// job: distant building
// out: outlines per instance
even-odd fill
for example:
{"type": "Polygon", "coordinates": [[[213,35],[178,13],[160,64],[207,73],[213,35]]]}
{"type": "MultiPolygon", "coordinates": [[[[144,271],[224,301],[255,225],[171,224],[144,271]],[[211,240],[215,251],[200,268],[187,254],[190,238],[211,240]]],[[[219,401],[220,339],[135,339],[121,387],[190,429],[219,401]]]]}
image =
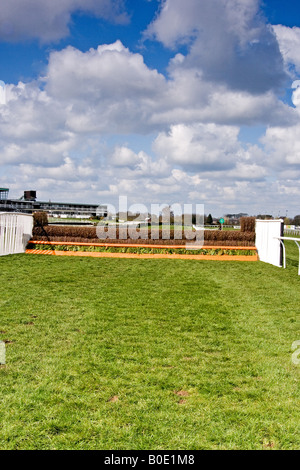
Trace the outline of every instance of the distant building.
{"type": "Polygon", "coordinates": [[[238,225],[240,224],[240,220],[242,217],[246,217],[249,215],[246,213],[239,213],[237,214],[226,214],[224,217],[227,219],[229,224],[232,225],[238,225]]]}
{"type": "Polygon", "coordinates": [[[8,196],[9,189],[5,188],[0,188],[0,200],[5,200],[9,197],[8,196]]]}
{"type": "Polygon", "coordinates": [[[240,213],[236,214],[227,214],[224,216],[230,219],[240,219],[242,217],[246,217],[249,215],[246,213],[240,213]]]}
{"type": "Polygon", "coordinates": [[[66,218],[67,217],[74,218],[105,217],[107,214],[107,206],[103,205],[89,204],[73,203],[51,202],[37,201],[36,195],[36,191],[24,191],[24,195],[19,199],[9,199],[8,196],[9,189],[4,188],[0,188],[0,212],[18,212],[30,214],[39,211],[43,211],[47,212],[49,216],[66,218]]]}

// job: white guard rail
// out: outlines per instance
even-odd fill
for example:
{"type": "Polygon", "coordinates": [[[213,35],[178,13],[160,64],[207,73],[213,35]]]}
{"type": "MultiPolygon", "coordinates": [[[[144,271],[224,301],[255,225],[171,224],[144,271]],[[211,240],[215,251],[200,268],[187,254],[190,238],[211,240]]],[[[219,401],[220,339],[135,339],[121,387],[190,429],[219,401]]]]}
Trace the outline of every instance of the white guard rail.
{"type": "Polygon", "coordinates": [[[299,258],[298,271],[298,275],[300,275],[300,248],[299,241],[300,243],[300,238],[284,237],[278,237],[278,239],[280,242],[283,249],[283,264],[284,270],[286,267],[286,251],[285,249],[284,240],[293,241],[295,242],[298,248],[299,252],[299,258]]]}
{"type": "Polygon", "coordinates": [[[8,255],[11,254],[24,253],[26,249],[26,245],[32,236],[33,222],[33,218],[31,215],[12,213],[0,213],[0,256],[8,255]]]}

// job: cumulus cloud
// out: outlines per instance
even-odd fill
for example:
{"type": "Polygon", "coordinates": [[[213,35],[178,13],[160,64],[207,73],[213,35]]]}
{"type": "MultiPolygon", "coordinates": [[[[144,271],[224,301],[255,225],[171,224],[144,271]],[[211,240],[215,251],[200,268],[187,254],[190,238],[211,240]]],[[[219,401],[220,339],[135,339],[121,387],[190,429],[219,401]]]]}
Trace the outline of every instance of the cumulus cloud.
{"type": "Polygon", "coordinates": [[[2,0],[0,11],[0,38],[9,41],[16,41],[22,39],[33,38],[37,38],[44,42],[57,41],[68,35],[71,18],[72,13],[77,12],[92,14],[98,17],[121,23],[127,22],[128,18],[125,12],[123,0],[2,0]]]}
{"type": "MultiPolygon", "coordinates": [[[[288,166],[292,169],[298,168],[298,150],[300,89],[295,82],[293,95],[294,109],[278,100],[273,90],[257,96],[248,91],[230,89],[224,84],[207,81],[198,67],[181,67],[185,57],[176,55],[171,62],[167,78],[146,65],[141,54],[133,53],[118,41],[113,44],[105,45],[83,52],[71,47],[50,54],[48,67],[44,78],[31,83],[6,86],[6,103],[0,106],[0,159],[3,171],[11,175],[5,184],[22,194],[23,186],[37,188],[41,198],[57,191],[59,199],[110,202],[119,194],[126,194],[135,202],[151,201],[165,203],[178,202],[179,193],[182,201],[200,201],[230,212],[230,204],[244,211],[243,204],[258,198],[264,199],[265,181],[271,174],[274,179],[288,166]],[[242,144],[239,139],[240,124],[251,125],[259,123],[269,127],[261,144],[264,148],[242,144]],[[128,134],[153,135],[153,149],[133,148],[126,141],[128,134]],[[112,135],[114,144],[106,143],[112,135]],[[290,142],[286,145],[284,136],[288,136],[290,142]],[[79,195],[74,195],[75,186],[79,195]]],[[[270,186],[269,205],[279,191],[285,195],[284,182],[278,181],[270,186]]]]}
{"type": "Polygon", "coordinates": [[[139,129],[149,125],[154,106],[159,103],[166,87],[166,78],[155,70],[151,70],[145,65],[142,55],[132,53],[118,41],[113,44],[100,46],[96,49],[91,49],[84,53],[70,46],[63,51],[55,52],[50,56],[46,87],[48,95],[69,107],[67,124],[77,132],[97,131],[102,132],[130,132],[134,126],[139,129]]]}
{"type": "Polygon", "coordinates": [[[286,169],[287,165],[293,165],[300,166],[300,124],[286,129],[276,127],[267,129],[266,134],[262,140],[272,159],[269,165],[271,165],[286,169]]]}
{"type": "Polygon", "coordinates": [[[138,155],[130,149],[127,147],[116,147],[110,160],[111,164],[117,167],[134,167],[140,160],[139,155],[138,155]]]}
{"type": "Polygon", "coordinates": [[[274,25],[273,28],[279,43],[280,50],[282,54],[283,58],[288,70],[294,75],[295,71],[300,74],[300,28],[296,27],[291,28],[286,26],[280,25],[274,25]]]}
{"type": "Polygon", "coordinates": [[[61,51],[53,52],[50,56],[45,88],[48,95],[65,106],[68,113],[67,124],[73,132],[115,132],[122,133],[155,131],[176,123],[202,121],[215,121],[219,123],[251,123],[255,122],[290,123],[294,118],[292,109],[280,102],[272,91],[256,97],[245,91],[231,91],[221,85],[216,85],[204,81],[198,71],[194,69],[185,70],[177,67],[175,60],[170,67],[170,80],[166,79],[163,75],[147,67],[141,54],[131,52],[118,41],[113,44],[100,46],[85,52],[69,47],[61,51]]]}
{"type": "Polygon", "coordinates": [[[86,52],[82,52],[72,47],[68,47],[62,51],[52,53],[50,57],[47,78],[47,91],[53,96],[63,101],[92,100],[97,103],[113,99],[116,103],[118,100],[146,98],[156,98],[156,89],[160,90],[165,82],[164,77],[155,70],[151,70],[145,65],[142,55],[131,53],[119,40],[113,44],[102,45],[95,49],[91,49],[86,52]]]}
{"type": "Polygon", "coordinates": [[[275,35],[272,30],[265,22],[259,9],[260,0],[194,0],[186,0],[183,9],[181,0],[165,0],[158,16],[147,29],[145,36],[156,39],[172,49],[181,44],[187,44],[189,48],[189,54],[182,63],[181,67],[196,67],[200,69],[205,79],[214,82],[226,84],[229,88],[247,91],[255,94],[259,94],[282,87],[286,78],[282,58],[275,35]]]}
{"type": "Polygon", "coordinates": [[[198,124],[193,126],[179,125],[172,126],[169,133],[160,133],[156,139],[154,145],[154,150],[161,156],[167,158],[174,163],[188,167],[198,168],[198,170],[226,169],[233,167],[240,149],[237,140],[239,129],[232,126],[218,126],[215,124],[198,124]]]}
{"type": "MultiPolygon", "coordinates": [[[[154,142],[153,149],[158,156],[165,159],[169,164],[171,168],[177,167],[191,174],[189,180],[191,184],[198,184],[199,175],[214,181],[225,178],[227,182],[244,180],[251,181],[255,181],[264,180],[266,173],[264,166],[265,162],[265,154],[260,148],[254,145],[243,146],[238,138],[239,134],[239,128],[232,126],[222,126],[211,123],[209,124],[181,125],[172,126],[168,133],[160,133],[154,142]]],[[[178,168],[173,175],[180,175],[178,168]]]]}
{"type": "Polygon", "coordinates": [[[294,169],[296,172],[300,170],[300,82],[296,81],[294,86],[295,86],[292,96],[292,100],[299,117],[297,124],[284,128],[277,126],[267,128],[265,135],[261,140],[265,147],[266,151],[270,157],[269,165],[283,171],[288,171],[289,167],[294,169]]]}

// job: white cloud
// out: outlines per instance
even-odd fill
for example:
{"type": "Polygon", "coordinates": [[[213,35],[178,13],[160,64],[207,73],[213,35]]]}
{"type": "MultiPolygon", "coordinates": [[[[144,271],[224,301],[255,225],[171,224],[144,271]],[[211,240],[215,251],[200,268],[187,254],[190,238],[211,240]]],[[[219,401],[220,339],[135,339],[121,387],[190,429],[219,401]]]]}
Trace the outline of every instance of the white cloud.
{"type": "Polygon", "coordinates": [[[169,133],[160,133],[153,144],[154,151],[161,157],[166,158],[172,165],[179,165],[187,171],[202,172],[208,172],[212,173],[237,168],[237,172],[227,173],[240,178],[242,169],[245,176],[245,169],[255,171],[256,177],[258,168],[253,160],[249,165],[248,159],[253,159],[253,155],[248,155],[251,151],[255,153],[258,151],[254,148],[245,150],[238,140],[239,128],[232,126],[221,126],[212,123],[208,124],[198,124],[190,126],[182,125],[172,126],[169,133]]]}
{"type": "Polygon", "coordinates": [[[113,44],[100,46],[96,49],[91,49],[84,53],[72,47],[68,47],[62,51],[55,52],[50,55],[46,89],[50,95],[63,101],[92,100],[97,103],[112,99],[113,101],[138,98],[154,98],[156,89],[161,89],[165,82],[165,78],[154,70],[150,70],[145,64],[141,54],[132,54],[119,40],[113,44]]]}
{"type": "Polygon", "coordinates": [[[218,83],[226,84],[229,88],[247,91],[259,94],[279,88],[284,84],[285,76],[282,59],[275,35],[272,30],[263,19],[259,8],[260,4],[259,0],[195,0],[186,0],[183,9],[181,0],[164,0],[161,12],[148,28],[145,34],[146,37],[154,38],[171,48],[183,43],[189,45],[189,54],[183,62],[182,67],[197,67],[202,71],[204,79],[218,83]]]}
{"type": "Polygon", "coordinates": [[[243,180],[250,181],[264,181],[267,175],[267,171],[266,167],[258,164],[254,162],[249,163],[245,162],[240,162],[238,161],[234,169],[230,170],[227,174],[227,179],[237,181],[243,180]]]}
{"type": "Polygon", "coordinates": [[[103,45],[84,53],[76,49],[69,47],[62,51],[51,54],[46,82],[46,91],[53,99],[57,100],[65,106],[67,114],[67,126],[76,132],[112,132],[127,133],[135,129],[149,128],[150,118],[153,109],[161,100],[167,86],[166,78],[155,70],[151,70],[145,65],[142,55],[132,53],[118,41],[110,45],[103,45]]]}
{"type": "Polygon", "coordinates": [[[299,115],[300,113],[300,81],[297,81],[293,83],[293,87],[295,91],[293,92],[292,97],[292,101],[294,105],[298,111],[299,115]]]}
{"type": "Polygon", "coordinates": [[[24,186],[38,190],[39,197],[48,199],[50,194],[57,194],[57,199],[110,202],[119,194],[127,194],[133,203],[149,201],[164,203],[195,201],[203,203],[227,212],[235,203],[237,211],[243,211],[255,201],[266,200],[266,206],[271,207],[280,189],[284,199],[285,184],[281,175],[287,166],[294,169],[299,165],[298,149],[300,88],[295,88],[293,94],[294,109],[278,100],[272,90],[258,96],[242,90],[230,90],[226,85],[208,82],[198,68],[183,68],[180,56],[171,62],[168,78],[146,66],[141,54],[132,53],[119,42],[109,45],[103,45],[84,53],[71,47],[50,54],[48,70],[42,81],[6,86],[7,103],[0,106],[0,150],[3,182],[21,195],[24,186]],[[262,143],[266,148],[242,144],[239,140],[240,125],[250,125],[259,123],[269,127],[262,143]],[[130,134],[153,135],[153,152],[135,144],[134,149],[125,141],[130,134]],[[270,178],[276,180],[269,188],[266,196],[266,181],[270,178]]]}
{"type": "Polygon", "coordinates": [[[269,163],[270,167],[274,167],[282,171],[288,171],[289,167],[294,168],[294,171],[299,170],[300,166],[300,94],[300,88],[295,83],[295,88],[292,95],[293,104],[297,107],[295,112],[298,114],[298,123],[292,126],[286,127],[287,128],[276,126],[267,128],[265,136],[261,140],[270,159],[269,163]]]}
{"type": "Polygon", "coordinates": [[[266,132],[266,134],[262,140],[266,149],[269,153],[271,158],[270,165],[281,168],[286,167],[286,165],[300,165],[300,125],[299,125],[288,128],[278,128],[280,127],[269,128],[266,132]]]}
{"type": "Polygon", "coordinates": [[[40,166],[37,164],[33,165],[29,164],[21,164],[20,168],[23,174],[27,175],[34,174],[36,178],[45,179],[53,179],[57,181],[65,181],[67,178],[67,182],[97,179],[92,167],[77,163],[69,157],[65,157],[61,165],[58,166],[45,168],[45,166],[40,166]]]}
{"type": "Polygon", "coordinates": [[[294,120],[293,110],[278,100],[272,91],[256,97],[245,91],[230,91],[222,85],[212,84],[204,81],[197,69],[184,70],[172,61],[169,80],[155,70],[148,69],[141,54],[133,54],[118,41],[114,44],[99,46],[84,53],[74,48],[70,47],[50,55],[45,87],[48,96],[65,107],[66,123],[70,130],[77,133],[95,132],[104,133],[112,133],[149,132],[167,127],[171,124],[201,121],[207,122],[212,121],[224,124],[263,122],[286,124],[294,120]]]}
{"type": "MultiPolygon", "coordinates": [[[[274,25],[273,28],[275,32],[277,39],[279,43],[280,51],[289,70],[291,66],[294,67],[297,73],[300,73],[300,28],[296,27],[291,28],[286,26],[280,25],[274,25]]],[[[294,74],[293,70],[290,70],[292,74],[294,74]]]]}
{"type": "Polygon", "coordinates": [[[0,11],[0,38],[9,41],[16,41],[22,39],[33,38],[37,38],[44,42],[56,41],[68,35],[69,31],[69,25],[72,13],[77,12],[82,12],[95,15],[96,17],[103,18],[113,21],[123,23],[129,21],[125,12],[123,0],[2,0],[0,11]]]}
{"type": "Polygon", "coordinates": [[[138,155],[130,149],[127,147],[116,147],[110,160],[110,162],[113,166],[118,167],[132,167],[136,165],[139,161],[140,160],[138,155]]]}
{"type": "Polygon", "coordinates": [[[0,82],[0,105],[2,105],[6,104],[6,88],[5,84],[1,79],[0,82]]]}

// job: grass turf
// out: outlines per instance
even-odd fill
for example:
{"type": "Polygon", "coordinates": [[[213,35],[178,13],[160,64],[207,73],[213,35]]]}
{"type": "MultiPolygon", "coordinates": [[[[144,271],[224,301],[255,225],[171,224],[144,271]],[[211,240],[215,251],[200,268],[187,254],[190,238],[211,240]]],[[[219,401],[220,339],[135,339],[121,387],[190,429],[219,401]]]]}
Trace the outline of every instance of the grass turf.
{"type": "Polygon", "coordinates": [[[0,449],[142,449],[298,449],[300,444],[299,366],[292,364],[291,344],[299,339],[300,278],[297,274],[298,254],[292,242],[287,242],[287,270],[260,263],[224,263],[204,261],[88,259],[19,255],[0,258],[1,282],[0,315],[0,339],[6,341],[7,364],[0,369],[0,449]]]}

